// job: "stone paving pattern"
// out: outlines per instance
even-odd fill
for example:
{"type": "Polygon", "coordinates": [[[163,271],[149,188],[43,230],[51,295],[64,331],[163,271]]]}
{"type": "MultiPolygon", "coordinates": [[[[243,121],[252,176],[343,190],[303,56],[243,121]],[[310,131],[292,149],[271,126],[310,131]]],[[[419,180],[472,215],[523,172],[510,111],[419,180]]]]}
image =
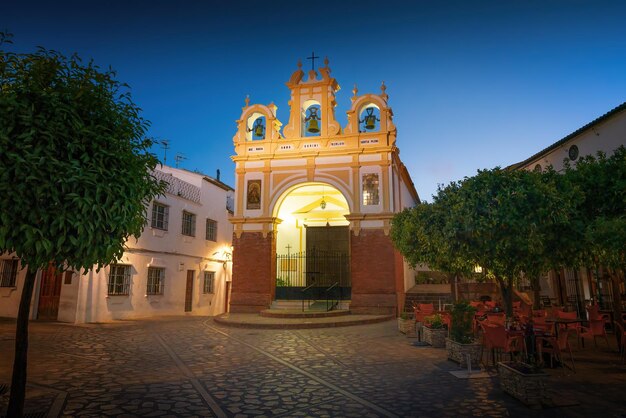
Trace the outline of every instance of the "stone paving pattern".
{"type": "MultiPolygon", "coordinates": [[[[91,417],[121,416],[172,417],[235,417],[258,416],[313,417],[456,417],[461,416],[626,417],[626,365],[619,364],[614,345],[608,348],[601,339],[598,347],[575,351],[576,375],[565,369],[550,369],[550,386],[563,406],[538,411],[530,410],[501,391],[496,377],[464,380],[452,376],[449,371],[458,369],[455,364],[446,360],[445,350],[413,346],[415,340],[400,334],[395,321],[353,327],[299,330],[263,330],[230,328],[218,325],[210,318],[177,317],[104,324],[75,325],[31,322],[31,337],[27,412],[49,411],[53,415],[91,417]]],[[[0,384],[9,382],[13,348],[14,320],[0,320],[0,384]]],[[[0,417],[6,408],[7,395],[0,399],[0,417]]]]}

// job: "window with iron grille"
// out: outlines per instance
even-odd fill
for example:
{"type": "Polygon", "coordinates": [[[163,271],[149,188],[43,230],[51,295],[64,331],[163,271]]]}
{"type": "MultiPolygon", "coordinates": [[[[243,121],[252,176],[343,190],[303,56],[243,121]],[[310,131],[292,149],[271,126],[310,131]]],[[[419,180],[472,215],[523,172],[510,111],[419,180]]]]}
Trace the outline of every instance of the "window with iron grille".
{"type": "Polygon", "coordinates": [[[168,230],[168,226],[169,208],[167,205],[162,204],[158,202],[153,202],[152,211],[152,217],[151,224],[152,228],[164,230],[168,230]]]}
{"type": "Polygon", "coordinates": [[[111,264],[110,269],[108,287],[108,295],[129,295],[130,281],[130,276],[131,266],[127,265],[111,264]]]}
{"type": "Polygon", "coordinates": [[[379,205],[379,176],[375,173],[370,174],[364,174],[362,179],[362,183],[363,205],[379,205]]]}
{"type": "Polygon", "coordinates": [[[206,219],[206,240],[213,241],[217,241],[217,221],[210,219],[206,219]]]}
{"type": "Polygon", "coordinates": [[[205,294],[209,294],[214,293],[214,284],[215,272],[209,271],[205,271],[204,274],[203,293],[205,294]]]}
{"type": "Polygon", "coordinates": [[[18,268],[18,259],[12,260],[1,260],[0,267],[0,287],[16,287],[16,279],[18,268]]]}
{"type": "Polygon", "coordinates": [[[164,279],[165,268],[148,267],[147,295],[163,295],[164,279]]]}
{"type": "Polygon", "coordinates": [[[195,214],[189,212],[183,211],[182,216],[182,232],[181,230],[182,235],[192,236],[193,237],[195,236],[196,218],[195,214]]]}

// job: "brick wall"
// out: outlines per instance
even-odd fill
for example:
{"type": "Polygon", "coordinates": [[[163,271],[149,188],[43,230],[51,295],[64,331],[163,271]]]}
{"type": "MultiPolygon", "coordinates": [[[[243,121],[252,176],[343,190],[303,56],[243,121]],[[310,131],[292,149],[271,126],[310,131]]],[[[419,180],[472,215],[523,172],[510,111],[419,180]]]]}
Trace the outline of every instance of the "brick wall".
{"type": "Polygon", "coordinates": [[[272,279],[275,275],[275,259],[274,255],[275,245],[275,240],[272,233],[268,233],[265,238],[261,232],[242,232],[240,239],[233,235],[233,269],[232,288],[230,306],[230,312],[239,313],[257,312],[268,308],[272,301],[274,289],[272,279]]]}
{"type": "MultiPolygon", "coordinates": [[[[351,310],[355,313],[376,313],[395,314],[398,302],[396,267],[397,260],[396,253],[389,237],[385,235],[382,229],[363,229],[358,236],[351,235],[351,269],[352,293],[351,310]]],[[[398,289],[401,293],[404,289],[398,289]]]]}

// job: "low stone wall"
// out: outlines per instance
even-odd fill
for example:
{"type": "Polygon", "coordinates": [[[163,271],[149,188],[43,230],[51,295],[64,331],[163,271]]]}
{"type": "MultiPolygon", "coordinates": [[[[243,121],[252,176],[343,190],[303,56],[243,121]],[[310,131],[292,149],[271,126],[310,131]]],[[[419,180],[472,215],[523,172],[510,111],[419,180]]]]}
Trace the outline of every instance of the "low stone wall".
{"type": "Polygon", "coordinates": [[[500,292],[498,286],[495,282],[487,282],[485,283],[459,283],[457,288],[458,294],[458,299],[471,300],[478,300],[482,296],[489,296],[493,300],[497,300],[501,299],[500,292]]]}
{"type": "Polygon", "coordinates": [[[462,344],[446,338],[446,347],[449,359],[458,363],[462,367],[467,367],[467,354],[469,354],[472,368],[479,368],[482,351],[482,347],[480,343],[462,344]]]}
{"type": "Polygon", "coordinates": [[[540,372],[539,373],[525,374],[509,366],[508,364],[500,362],[497,366],[500,383],[503,390],[530,407],[535,408],[541,408],[543,403],[549,400],[549,396],[547,395],[546,384],[547,374],[540,372]]]}
{"type": "Polygon", "coordinates": [[[448,333],[448,329],[433,329],[423,326],[423,340],[430,345],[435,348],[445,348],[445,341],[448,333]]]}

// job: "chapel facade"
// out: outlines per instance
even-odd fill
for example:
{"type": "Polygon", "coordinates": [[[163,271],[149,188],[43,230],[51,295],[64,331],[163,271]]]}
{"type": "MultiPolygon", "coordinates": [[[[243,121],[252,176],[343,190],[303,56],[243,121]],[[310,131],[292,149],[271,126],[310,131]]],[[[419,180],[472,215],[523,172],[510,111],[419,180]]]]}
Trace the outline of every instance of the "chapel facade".
{"type": "Polygon", "coordinates": [[[285,125],[277,119],[277,105],[250,104],[247,98],[233,139],[235,154],[232,158],[236,165],[233,245],[233,276],[230,312],[256,312],[269,308],[275,300],[306,298],[342,300],[353,312],[397,314],[404,302],[404,293],[414,282],[414,273],[393,246],[389,234],[393,214],[420,201],[407,169],[401,161],[396,143],[396,129],[384,82],[380,94],[359,94],[355,85],[345,127],[335,118],[336,96],[340,86],[332,76],[327,58],[319,71],[311,70],[305,75],[300,62],[286,84],[291,91],[289,119],[285,125]]]}

